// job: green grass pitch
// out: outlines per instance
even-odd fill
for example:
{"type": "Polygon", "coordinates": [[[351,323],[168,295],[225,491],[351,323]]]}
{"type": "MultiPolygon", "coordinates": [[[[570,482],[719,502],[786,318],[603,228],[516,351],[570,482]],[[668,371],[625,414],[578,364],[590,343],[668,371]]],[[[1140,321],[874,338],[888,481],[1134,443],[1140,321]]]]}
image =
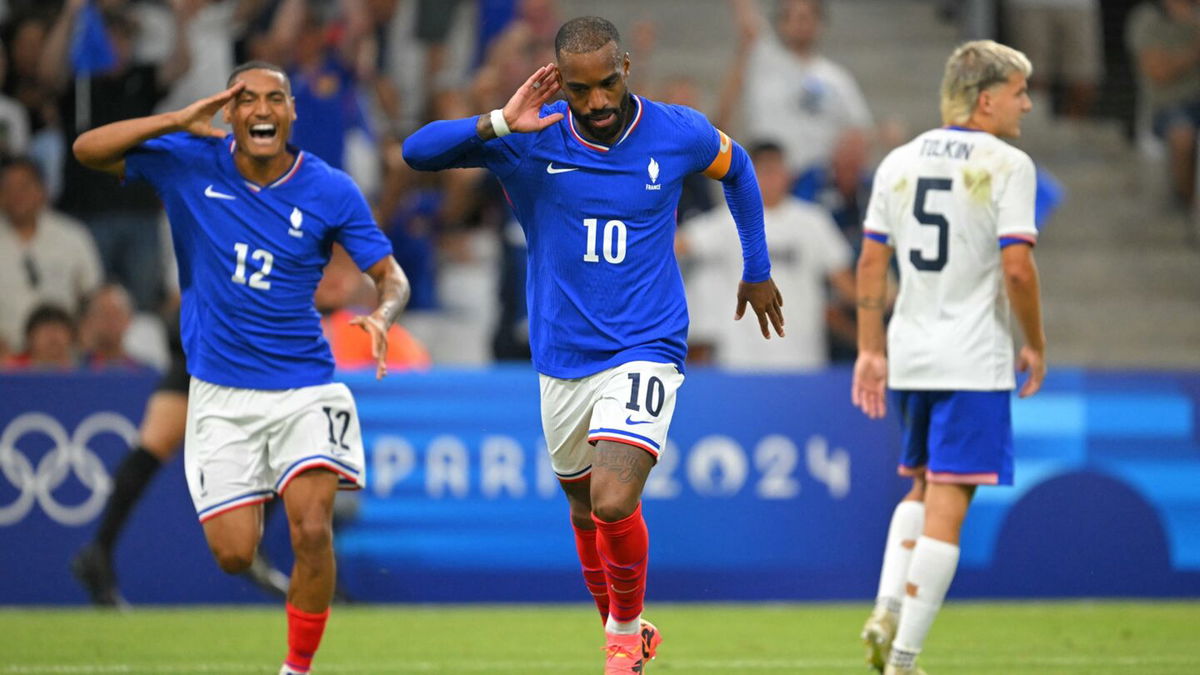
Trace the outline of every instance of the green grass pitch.
{"type": "MultiPolygon", "coordinates": [[[[1134,673],[1141,675],[1200,672],[1200,602],[950,603],[938,617],[921,663],[932,674],[1079,674],[1134,673]]],[[[336,606],[313,675],[384,675],[396,673],[598,673],[602,670],[601,627],[591,606],[386,606],[336,606]]],[[[162,608],[139,607],[124,613],[79,609],[0,608],[0,674],[88,674],[92,673],[276,675],[285,648],[283,608],[258,607],[162,608]]],[[[865,605],[803,604],[773,605],[681,605],[651,605],[646,615],[661,628],[665,639],[657,659],[646,668],[647,674],[804,673],[867,673],[856,636],[869,608],[865,605]]]]}

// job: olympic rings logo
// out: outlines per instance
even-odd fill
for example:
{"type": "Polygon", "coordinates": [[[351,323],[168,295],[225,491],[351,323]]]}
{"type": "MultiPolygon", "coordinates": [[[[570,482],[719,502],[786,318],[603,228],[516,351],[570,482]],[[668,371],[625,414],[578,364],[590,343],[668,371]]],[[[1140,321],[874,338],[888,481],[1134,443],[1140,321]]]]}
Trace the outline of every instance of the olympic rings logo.
{"type": "Polygon", "coordinates": [[[99,412],[86,417],[69,437],[63,426],[54,418],[44,413],[30,412],[21,415],[12,420],[0,435],[0,474],[18,490],[19,494],[10,504],[0,505],[0,526],[12,525],[21,521],[31,512],[36,502],[55,521],[63,525],[76,526],[89,522],[99,514],[111,489],[111,480],[102,461],[88,445],[96,436],[105,433],[112,433],[122,438],[127,445],[137,438],[137,430],[127,418],[114,412],[99,412]],[[27,434],[41,434],[53,441],[53,448],[34,465],[16,446],[16,442],[27,434]],[[60,504],[54,494],[72,472],[90,492],[89,497],[79,505],[60,504]]]}

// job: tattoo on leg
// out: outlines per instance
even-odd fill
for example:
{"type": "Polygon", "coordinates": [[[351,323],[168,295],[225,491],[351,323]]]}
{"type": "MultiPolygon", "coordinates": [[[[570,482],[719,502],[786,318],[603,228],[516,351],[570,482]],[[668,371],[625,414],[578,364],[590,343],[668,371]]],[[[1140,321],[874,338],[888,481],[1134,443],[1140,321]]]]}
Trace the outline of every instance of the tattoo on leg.
{"type": "Polygon", "coordinates": [[[633,449],[627,452],[623,450],[608,450],[597,453],[596,466],[601,467],[616,474],[618,483],[631,483],[637,481],[645,481],[647,474],[638,461],[640,450],[633,449]]]}

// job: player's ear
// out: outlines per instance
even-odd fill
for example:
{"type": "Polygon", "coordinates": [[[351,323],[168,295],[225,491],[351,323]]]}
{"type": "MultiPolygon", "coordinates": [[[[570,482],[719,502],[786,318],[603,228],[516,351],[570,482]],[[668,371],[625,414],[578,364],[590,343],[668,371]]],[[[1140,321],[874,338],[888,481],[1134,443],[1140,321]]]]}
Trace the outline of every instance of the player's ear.
{"type": "Polygon", "coordinates": [[[980,92],[975,104],[975,107],[971,114],[977,112],[987,114],[991,112],[992,95],[990,89],[983,89],[980,92]]]}
{"type": "Polygon", "coordinates": [[[625,52],[622,61],[622,67],[623,77],[627,78],[629,76],[631,61],[629,52],[625,52]]]}
{"type": "Polygon", "coordinates": [[[294,95],[293,97],[289,97],[289,106],[290,110],[291,122],[295,122],[298,118],[296,110],[294,95]]]}

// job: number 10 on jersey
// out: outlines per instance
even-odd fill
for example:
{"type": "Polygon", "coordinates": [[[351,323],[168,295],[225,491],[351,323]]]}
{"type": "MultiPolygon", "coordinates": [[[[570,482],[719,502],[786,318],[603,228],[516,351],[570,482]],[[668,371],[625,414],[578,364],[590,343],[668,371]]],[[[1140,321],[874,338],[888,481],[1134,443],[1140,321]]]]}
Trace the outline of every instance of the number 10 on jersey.
{"type": "MultiPolygon", "coordinates": [[[[625,224],[619,220],[609,220],[604,224],[602,253],[605,261],[612,264],[619,264],[626,258],[627,229],[625,224]]],[[[587,231],[587,247],[583,260],[587,262],[600,262],[600,257],[597,252],[598,220],[594,218],[587,218],[582,222],[587,231]]]]}

